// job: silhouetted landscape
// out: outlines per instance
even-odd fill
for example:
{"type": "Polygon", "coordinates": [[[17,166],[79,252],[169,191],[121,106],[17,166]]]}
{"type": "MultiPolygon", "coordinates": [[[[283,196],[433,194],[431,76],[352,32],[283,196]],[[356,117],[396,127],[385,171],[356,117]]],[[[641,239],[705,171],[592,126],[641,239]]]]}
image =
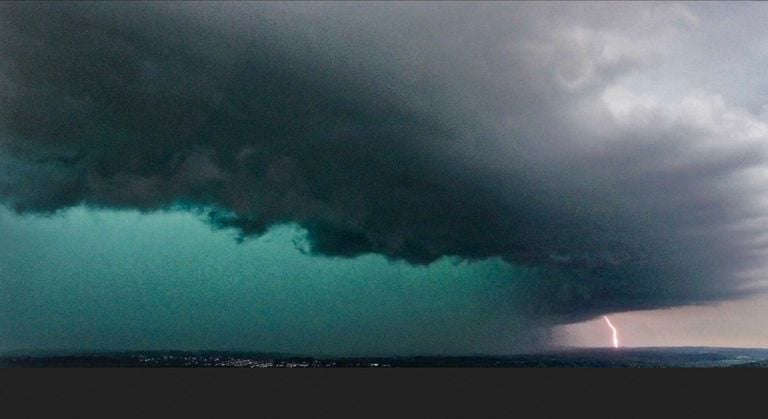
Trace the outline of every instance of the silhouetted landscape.
{"type": "Polygon", "coordinates": [[[336,367],[369,368],[458,367],[482,368],[488,367],[525,368],[535,367],[566,368],[613,368],[724,367],[768,367],[768,349],[692,347],[679,348],[565,349],[544,353],[501,356],[415,356],[393,357],[314,357],[276,353],[201,351],[160,351],[126,352],[9,354],[0,357],[0,366],[5,367],[163,367],[178,368],[201,367],[236,368],[332,368],[336,367]]]}

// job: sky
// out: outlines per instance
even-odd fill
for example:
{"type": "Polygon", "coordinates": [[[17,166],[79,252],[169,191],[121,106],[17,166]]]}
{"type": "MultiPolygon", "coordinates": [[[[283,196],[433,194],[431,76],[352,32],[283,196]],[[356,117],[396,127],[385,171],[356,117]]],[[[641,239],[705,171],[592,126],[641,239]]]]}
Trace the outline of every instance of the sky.
{"type": "Polygon", "coordinates": [[[513,353],[562,346],[609,346],[603,315],[611,316],[626,346],[768,346],[768,331],[758,326],[768,311],[765,253],[768,236],[768,84],[761,69],[768,68],[768,7],[758,3],[327,2],[61,3],[0,3],[0,289],[0,350],[236,349],[317,354],[513,353]]]}

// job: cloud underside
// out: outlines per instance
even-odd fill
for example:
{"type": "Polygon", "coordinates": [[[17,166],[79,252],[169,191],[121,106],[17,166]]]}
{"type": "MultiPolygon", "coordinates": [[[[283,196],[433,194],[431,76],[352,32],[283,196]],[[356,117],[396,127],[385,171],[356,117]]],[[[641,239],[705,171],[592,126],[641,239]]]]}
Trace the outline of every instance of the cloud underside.
{"type": "Polygon", "coordinates": [[[670,99],[625,82],[665,61],[683,36],[705,24],[683,5],[613,5],[593,10],[553,4],[370,4],[350,5],[328,4],[21,4],[0,4],[0,200],[22,213],[48,213],[77,205],[154,211],[177,205],[209,209],[213,225],[240,229],[244,237],[256,237],[278,224],[294,223],[304,228],[310,253],[347,258],[372,253],[423,265],[448,255],[471,260],[499,257],[510,263],[534,267],[542,274],[525,310],[532,315],[573,322],[602,312],[665,307],[734,298],[752,292],[748,286],[761,278],[765,228],[763,204],[768,126],[758,114],[716,91],[695,90],[670,99]]]}

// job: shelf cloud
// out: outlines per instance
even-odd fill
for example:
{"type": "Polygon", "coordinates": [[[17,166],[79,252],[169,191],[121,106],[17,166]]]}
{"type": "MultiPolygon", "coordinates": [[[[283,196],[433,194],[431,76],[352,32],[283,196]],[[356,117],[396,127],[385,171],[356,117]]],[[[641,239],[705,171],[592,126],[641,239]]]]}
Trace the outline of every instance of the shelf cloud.
{"type": "Polygon", "coordinates": [[[529,290],[528,315],[567,323],[603,313],[720,301],[761,292],[768,231],[768,114],[760,101],[768,87],[759,64],[768,64],[764,22],[768,9],[749,4],[572,4],[232,3],[146,4],[4,3],[0,13],[0,201],[18,212],[47,214],[75,206],[161,210],[181,205],[191,209],[205,208],[214,227],[238,229],[243,239],[257,237],[276,225],[296,224],[306,231],[304,249],[319,257],[349,258],[371,253],[421,266],[445,257],[479,260],[497,257],[511,264],[539,268],[542,279],[529,290]],[[738,14],[749,30],[719,16],[738,14]]]}

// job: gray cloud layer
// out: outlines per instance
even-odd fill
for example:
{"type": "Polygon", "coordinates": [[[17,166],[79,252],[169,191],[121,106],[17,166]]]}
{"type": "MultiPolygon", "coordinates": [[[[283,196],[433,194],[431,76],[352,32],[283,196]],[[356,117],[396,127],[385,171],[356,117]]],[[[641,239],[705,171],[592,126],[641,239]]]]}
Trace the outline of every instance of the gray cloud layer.
{"type": "MultiPolygon", "coordinates": [[[[372,252],[423,265],[448,254],[474,260],[497,256],[511,263],[540,267],[548,274],[531,291],[530,311],[566,322],[606,311],[663,307],[737,297],[762,276],[766,228],[764,199],[768,128],[754,97],[724,80],[724,70],[750,74],[754,59],[740,68],[715,66],[706,41],[715,34],[732,34],[761,58],[768,56],[767,46],[741,38],[732,26],[707,27],[722,12],[712,5],[695,11],[682,4],[419,4],[253,3],[217,4],[0,4],[0,200],[22,212],[50,212],[77,205],[155,210],[178,204],[218,208],[210,214],[214,225],[239,228],[245,236],[259,235],[275,224],[296,223],[305,228],[311,253],[349,257],[372,252]]],[[[742,15],[766,14],[758,6],[742,15]]]]}

